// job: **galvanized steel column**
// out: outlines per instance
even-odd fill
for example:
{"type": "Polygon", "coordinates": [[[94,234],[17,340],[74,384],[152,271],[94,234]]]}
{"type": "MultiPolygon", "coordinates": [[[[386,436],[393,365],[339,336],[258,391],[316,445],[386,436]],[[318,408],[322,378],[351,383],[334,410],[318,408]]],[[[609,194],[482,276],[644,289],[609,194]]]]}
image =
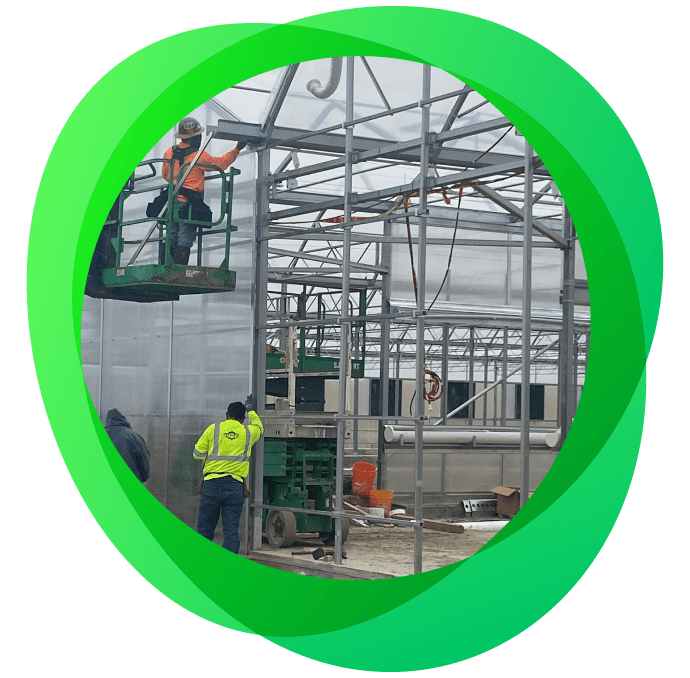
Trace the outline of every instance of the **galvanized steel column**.
{"type": "Polygon", "coordinates": [[[532,269],[532,231],[533,159],[533,150],[525,138],[524,218],[523,255],[522,354],[521,397],[521,468],[520,501],[522,507],[527,500],[529,491],[529,473],[530,451],[529,441],[530,421],[530,360],[531,338],[531,301],[532,269]]]}
{"type": "MultiPolygon", "coordinates": [[[[418,225],[418,285],[416,339],[416,381],[415,452],[415,477],[414,494],[415,498],[414,555],[414,574],[420,573],[422,569],[423,534],[421,525],[423,500],[423,434],[425,410],[424,387],[425,352],[425,301],[427,198],[429,151],[430,104],[422,105],[422,121],[420,159],[418,225]]],[[[422,85],[422,100],[430,99],[431,67],[425,64],[423,68],[422,85]]]]}
{"type": "MultiPolygon", "coordinates": [[[[344,415],[349,414],[348,392],[351,375],[351,322],[347,321],[349,314],[351,226],[344,226],[343,237],[341,323],[341,334],[339,376],[338,420],[337,425],[336,485],[335,490],[336,501],[335,510],[340,513],[343,509],[343,471],[346,422],[344,415]]],[[[352,155],[354,131],[352,126],[347,126],[345,136],[344,218],[345,223],[351,220],[352,187],[352,155]]],[[[354,119],[354,57],[346,57],[346,123],[354,119]]],[[[335,537],[334,560],[336,564],[342,564],[342,525],[340,519],[335,519],[335,537]]]]}
{"type": "Polygon", "coordinates": [[[503,327],[503,345],[502,368],[502,377],[503,381],[501,387],[501,426],[506,427],[507,410],[508,370],[508,352],[509,348],[508,337],[508,327],[503,327]]]}
{"type": "MultiPolygon", "coordinates": [[[[266,361],[266,329],[267,319],[268,251],[269,241],[265,239],[268,234],[269,188],[270,150],[261,148],[257,153],[256,220],[256,226],[254,240],[254,274],[255,280],[252,292],[253,296],[253,356],[251,378],[251,388],[257,404],[257,413],[264,416],[266,399],[265,393],[266,361]]],[[[259,505],[264,504],[263,489],[264,441],[263,435],[252,448],[252,490],[251,503],[259,505]]],[[[251,549],[260,549],[262,544],[262,519],[263,509],[250,509],[251,537],[251,549]]]]}
{"type": "Polygon", "coordinates": [[[443,425],[447,425],[448,421],[448,381],[449,369],[448,365],[449,357],[449,345],[450,335],[448,322],[443,324],[442,345],[442,376],[443,390],[441,400],[441,416],[443,425]]]}
{"type": "MultiPolygon", "coordinates": [[[[475,327],[469,327],[469,354],[468,377],[468,396],[470,399],[474,397],[475,393],[474,380],[474,368],[475,346],[475,327]]],[[[465,413],[468,425],[473,425],[473,416],[471,416],[474,411],[474,404],[471,408],[468,406],[465,413]]]]}
{"type": "Polygon", "coordinates": [[[573,384],[575,380],[574,339],[574,267],[575,263],[574,230],[568,209],[564,206],[563,223],[563,236],[569,245],[563,252],[562,309],[562,325],[560,337],[558,397],[558,425],[561,430],[561,444],[569,430],[574,414],[574,393],[573,384]]]}
{"type": "MultiPolygon", "coordinates": [[[[384,316],[390,315],[390,277],[391,255],[391,243],[386,240],[391,234],[391,221],[385,220],[383,229],[384,241],[381,246],[381,265],[387,270],[382,276],[382,305],[381,312],[384,317],[381,322],[381,336],[379,384],[380,388],[379,399],[379,410],[382,417],[388,416],[389,410],[390,334],[390,318],[384,316]]],[[[378,455],[377,464],[378,468],[377,483],[377,489],[386,489],[387,475],[385,452],[384,429],[387,420],[383,419],[378,422],[378,455]]]]}

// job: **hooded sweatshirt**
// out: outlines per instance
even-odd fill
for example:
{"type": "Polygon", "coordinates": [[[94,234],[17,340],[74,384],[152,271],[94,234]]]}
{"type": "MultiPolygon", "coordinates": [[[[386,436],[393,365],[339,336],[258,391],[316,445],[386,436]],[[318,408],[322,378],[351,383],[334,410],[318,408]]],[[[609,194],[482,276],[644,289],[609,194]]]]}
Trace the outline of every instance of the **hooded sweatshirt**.
{"type": "Polygon", "coordinates": [[[125,417],[116,409],[110,409],[107,414],[105,428],[113,444],[131,470],[143,484],[150,476],[150,453],[144,440],[139,434],[132,430],[131,426],[125,417]]]}

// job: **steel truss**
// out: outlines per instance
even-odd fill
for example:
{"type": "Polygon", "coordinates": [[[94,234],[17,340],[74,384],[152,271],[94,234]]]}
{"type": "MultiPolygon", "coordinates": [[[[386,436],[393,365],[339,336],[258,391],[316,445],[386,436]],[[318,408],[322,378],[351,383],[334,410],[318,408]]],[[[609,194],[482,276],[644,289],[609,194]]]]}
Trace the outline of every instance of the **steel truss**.
{"type": "MultiPolygon", "coordinates": [[[[589,315],[575,313],[576,290],[587,286],[574,278],[576,236],[565,205],[548,171],[526,142],[524,155],[452,148],[444,145],[455,139],[504,135],[512,129],[511,121],[499,115],[467,126],[462,117],[488,102],[466,108],[472,90],[465,86],[431,98],[432,67],[424,66],[419,100],[392,109],[369,63],[363,59],[367,77],[371,78],[386,110],[355,119],[355,57],[346,60],[346,96],[342,123],[317,130],[281,127],[275,123],[299,65],[286,68],[260,125],[224,119],[211,129],[216,138],[256,143],[258,157],[255,253],[253,392],[257,395],[259,412],[265,411],[265,344],[278,345],[287,328],[303,329],[307,350],[340,359],[336,493],[334,515],[343,517],[342,481],[347,421],[368,418],[355,412],[351,398],[351,356],[363,357],[367,374],[381,378],[381,394],[387,393],[392,363],[396,374],[413,369],[418,393],[423,391],[424,367],[441,373],[443,380],[462,377],[472,382],[478,373],[489,386],[489,376],[501,378],[520,367],[522,384],[522,499],[528,497],[529,447],[529,389],[531,377],[558,374],[559,422],[564,439],[575,411],[577,384],[583,382],[589,343],[589,315]],[[522,308],[493,308],[440,303],[430,308],[433,293],[426,285],[427,246],[452,244],[458,247],[497,247],[523,251],[522,308]],[[533,312],[531,301],[531,252],[545,247],[563,252],[562,314],[533,312]],[[417,108],[422,109],[418,133],[403,142],[369,138],[355,134],[357,125],[417,108]],[[391,300],[391,247],[408,244],[416,262],[416,303],[391,300]],[[376,189],[372,184],[399,167],[407,167],[416,179],[376,189]],[[453,99],[453,106],[443,124],[432,130],[430,112],[434,103],[453,99]],[[394,224],[414,224],[411,236],[392,235],[394,224]],[[429,226],[443,228],[443,236],[426,237],[429,226]],[[355,177],[364,190],[353,190],[355,177]],[[365,300],[366,317],[358,312],[365,300]],[[462,208],[455,205],[462,190],[462,208]],[[509,236],[497,241],[496,233],[509,236]]],[[[414,572],[422,572],[423,466],[422,431],[427,425],[424,400],[418,397],[412,423],[415,429],[414,572]]],[[[261,548],[263,444],[257,443],[253,468],[252,549],[261,548]]],[[[384,417],[379,417],[379,481],[385,483],[384,417]]],[[[341,563],[342,548],[340,520],[336,519],[335,562],[341,563]]],[[[447,424],[448,408],[444,397],[440,425],[447,424]]],[[[501,424],[505,425],[505,392],[503,388],[501,424]]]]}

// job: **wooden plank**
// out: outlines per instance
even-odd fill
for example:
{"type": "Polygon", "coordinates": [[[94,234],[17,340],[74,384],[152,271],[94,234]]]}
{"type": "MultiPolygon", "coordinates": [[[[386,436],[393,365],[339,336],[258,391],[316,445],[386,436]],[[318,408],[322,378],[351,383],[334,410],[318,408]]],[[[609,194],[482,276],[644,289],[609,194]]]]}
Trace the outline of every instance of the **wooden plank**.
{"type": "Polygon", "coordinates": [[[370,515],[368,512],[363,510],[357,506],[355,506],[343,500],[343,504],[352,510],[368,516],[370,515]]]}
{"type": "Polygon", "coordinates": [[[448,523],[439,521],[435,521],[423,520],[423,528],[428,529],[439,531],[461,534],[464,533],[464,526],[461,524],[448,523]]]}
{"type": "Polygon", "coordinates": [[[303,572],[308,575],[323,578],[357,580],[367,580],[391,578],[395,578],[396,575],[366,571],[332,563],[324,563],[320,561],[309,560],[303,557],[293,558],[289,556],[271,553],[266,551],[251,551],[246,557],[254,562],[287,572],[298,573],[303,572]]]}

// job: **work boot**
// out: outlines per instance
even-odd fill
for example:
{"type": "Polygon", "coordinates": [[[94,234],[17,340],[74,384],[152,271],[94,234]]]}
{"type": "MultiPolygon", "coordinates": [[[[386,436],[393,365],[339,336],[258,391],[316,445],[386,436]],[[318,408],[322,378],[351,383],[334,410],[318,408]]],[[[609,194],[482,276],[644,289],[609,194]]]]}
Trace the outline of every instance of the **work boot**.
{"type": "Polygon", "coordinates": [[[172,255],[173,260],[175,264],[187,266],[189,260],[191,249],[191,247],[176,247],[172,255]]]}

